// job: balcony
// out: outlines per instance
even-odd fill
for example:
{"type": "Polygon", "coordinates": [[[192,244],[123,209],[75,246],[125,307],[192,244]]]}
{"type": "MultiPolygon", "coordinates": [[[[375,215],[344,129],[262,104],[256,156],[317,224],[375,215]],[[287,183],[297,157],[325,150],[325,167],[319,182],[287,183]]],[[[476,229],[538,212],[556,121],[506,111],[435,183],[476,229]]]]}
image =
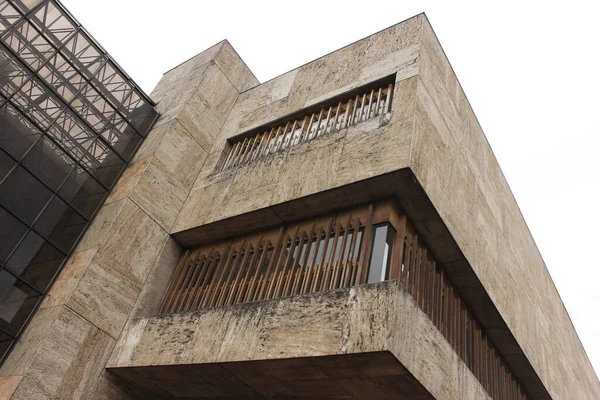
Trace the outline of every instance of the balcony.
{"type": "Polygon", "coordinates": [[[319,293],[339,289],[347,289],[355,286],[393,280],[408,293],[493,398],[527,399],[524,392],[485,331],[476,319],[452,282],[394,201],[384,201],[299,222],[190,249],[183,256],[159,307],[159,315],[188,312],[246,303],[319,293]]]}

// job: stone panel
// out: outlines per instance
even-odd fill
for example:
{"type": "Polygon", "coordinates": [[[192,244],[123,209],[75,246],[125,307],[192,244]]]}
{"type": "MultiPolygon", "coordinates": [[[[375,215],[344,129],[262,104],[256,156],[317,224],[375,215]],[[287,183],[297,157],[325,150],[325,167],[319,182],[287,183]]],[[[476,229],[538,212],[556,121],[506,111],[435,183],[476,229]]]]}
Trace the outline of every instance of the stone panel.
{"type": "Polygon", "coordinates": [[[435,205],[512,332],[552,396],[559,398],[568,397],[576,392],[582,398],[593,398],[592,393],[600,393],[600,384],[587,358],[530,233],[480,126],[429,24],[425,18],[422,31],[421,59],[419,72],[424,88],[419,92],[421,103],[435,128],[433,135],[439,135],[439,141],[449,148],[450,154],[445,162],[428,156],[422,162],[415,157],[414,170],[435,205]],[[465,203],[468,207],[461,207],[462,201],[448,201],[443,192],[432,186],[440,184],[426,178],[424,170],[434,174],[459,175],[467,180],[456,182],[453,191],[457,195],[466,194],[472,199],[465,203]],[[462,219],[457,216],[466,208],[471,218],[462,219]],[[542,321],[552,321],[552,327],[542,321]],[[449,157],[459,162],[451,162],[449,157]]]}
{"type": "Polygon", "coordinates": [[[92,390],[115,343],[112,338],[66,307],[58,307],[62,310],[60,316],[56,321],[37,353],[31,365],[17,389],[12,398],[26,400],[51,398],[56,399],[63,399],[67,398],[76,399],[85,398],[92,390]]]}
{"type": "Polygon", "coordinates": [[[21,337],[14,347],[11,354],[4,363],[0,371],[0,375],[5,376],[21,376],[25,374],[30,366],[41,345],[43,344],[47,334],[52,328],[56,320],[61,313],[63,307],[55,307],[51,308],[43,309],[37,312],[21,337]]]}
{"type": "Polygon", "coordinates": [[[129,197],[135,188],[146,169],[152,159],[151,155],[129,165],[119,179],[106,200],[104,204],[109,204],[122,199],[129,197]]]}
{"type": "Polygon", "coordinates": [[[110,262],[97,256],[68,302],[69,307],[95,325],[115,338],[118,338],[121,331],[127,320],[130,310],[134,305],[141,288],[139,283],[131,280],[131,276],[126,275],[112,267],[110,262]]]}
{"type": "Polygon", "coordinates": [[[79,252],[95,248],[97,248],[102,240],[110,233],[113,225],[126,203],[126,199],[123,199],[103,206],[94,218],[86,232],[76,247],[75,252],[79,252]]]}
{"type": "Polygon", "coordinates": [[[257,79],[227,40],[225,40],[214,60],[215,63],[236,89],[240,93],[260,84],[257,79]]]}
{"type": "Polygon", "coordinates": [[[22,378],[21,376],[0,376],[0,399],[5,400],[10,399],[16,389],[22,378]]]}
{"type": "Polygon", "coordinates": [[[98,249],[92,249],[72,254],[62,271],[44,300],[40,308],[48,308],[66,304],[90,265],[98,249]]]}
{"type": "Polygon", "coordinates": [[[191,189],[195,179],[200,171],[207,156],[207,152],[200,146],[178,120],[174,120],[170,125],[168,130],[154,154],[154,160],[169,177],[169,178],[178,182],[187,190],[191,189]]]}
{"type": "MultiPolygon", "coordinates": [[[[177,315],[136,319],[122,336],[107,366],[112,369],[145,366],[163,366],[177,364],[229,363],[248,360],[283,359],[324,355],[353,354],[384,350],[390,351],[436,399],[489,398],[482,387],[454,352],[449,344],[408,294],[394,281],[365,285],[352,288],[239,305],[177,315]],[[470,393],[469,397],[458,397],[463,393],[470,393]]],[[[273,373],[279,376],[279,380],[287,381],[293,370],[280,367],[273,373]]],[[[314,379],[317,373],[324,373],[317,368],[306,371],[305,379],[314,379]]]]}
{"type": "Polygon", "coordinates": [[[154,159],[141,178],[132,195],[131,199],[164,229],[167,233],[173,224],[188,194],[188,190],[180,183],[169,174],[163,170],[163,168],[156,159],[154,159]]]}
{"type": "Polygon", "coordinates": [[[170,282],[172,275],[182,256],[184,251],[172,238],[167,237],[159,255],[146,281],[133,309],[128,318],[138,318],[144,316],[148,316],[155,315],[158,309],[163,296],[170,282]]]}
{"type": "Polygon", "coordinates": [[[166,232],[162,230],[158,224],[132,201],[128,200],[119,217],[119,223],[115,225],[100,247],[98,253],[112,268],[119,271],[135,284],[140,285],[144,282],[167,236],[166,232]]]}

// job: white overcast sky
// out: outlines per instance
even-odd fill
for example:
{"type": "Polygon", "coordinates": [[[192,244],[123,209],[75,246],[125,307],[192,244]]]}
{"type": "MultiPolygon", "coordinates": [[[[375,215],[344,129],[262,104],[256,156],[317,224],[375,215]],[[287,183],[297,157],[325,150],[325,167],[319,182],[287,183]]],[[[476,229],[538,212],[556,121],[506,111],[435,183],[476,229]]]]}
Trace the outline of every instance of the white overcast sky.
{"type": "Polygon", "coordinates": [[[223,39],[228,39],[256,76],[262,82],[419,13],[425,11],[455,71],[492,147],[596,371],[600,371],[600,263],[596,252],[600,247],[600,166],[598,154],[600,147],[600,1],[503,1],[499,2],[421,1],[241,1],[63,0],[64,4],[143,89],[149,93],[166,71],[223,39]]]}

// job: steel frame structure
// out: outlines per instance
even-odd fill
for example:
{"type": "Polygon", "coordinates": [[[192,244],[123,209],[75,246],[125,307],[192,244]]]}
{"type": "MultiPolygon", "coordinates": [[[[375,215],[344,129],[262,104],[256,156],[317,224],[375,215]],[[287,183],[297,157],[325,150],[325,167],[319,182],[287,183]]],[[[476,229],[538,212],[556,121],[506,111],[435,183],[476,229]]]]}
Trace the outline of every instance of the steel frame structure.
{"type": "Polygon", "coordinates": [[[4,359],[36,310],[79,239],[147,133],[159,117],[152,101],[57,0],[0,0],[0,359],[4,359]]]}

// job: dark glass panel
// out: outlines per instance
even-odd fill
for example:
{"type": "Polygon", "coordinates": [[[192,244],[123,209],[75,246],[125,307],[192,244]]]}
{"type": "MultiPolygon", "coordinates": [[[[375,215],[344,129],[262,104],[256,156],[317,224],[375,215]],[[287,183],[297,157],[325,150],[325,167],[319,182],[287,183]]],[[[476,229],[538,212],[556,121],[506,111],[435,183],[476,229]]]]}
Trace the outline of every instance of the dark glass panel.
{"type": "Polygon", "coordinates": [[[64,180],[74,168],[75,162],[48,138],[46,137],[39,141],[23,160],[23,164],[36,176],[46,183],[52,190],[56,191],[64,180]]]}
{"type": "Polygon", "coordinates": [[[105,61],[106,57],[84,32],[80,31],[71,37],[61,51],[61,53],[71,61],[79,71],[89,79],[91,79],[96,71],[100,68],[105,61]]]}
{"type": "Polygon", "coordinates": [[[368,277],[367,283],[381,282],[388,279],[389,275],[389,266],[391,258],[392,247],[394,239],[395,232],[390,224],[386,223],[375,227],[368,277]]]}
{"type": "Polygon", "coordinates": [[[26,20],[20,20],[3,38],[3,42],[17,54],[21,60],[30,66],[33,70],[37,70],[41,64],[51,57],[55,50],[51,44],[26,20]]]}
{"type": "Polygon", "coordinates": [[[110,123],[101,134],[104,139],[111,145],[111,147],[125,159],[128,160],[141,142],[142,138],[133,127],[130,126],[119,114],[115,114],[110,123]]]}
{"type": "Polygon", "coordinates": [[[2,358],[7,352],[10,348],[12,344],[14,339],[4,333],[0,332],[0,358],[2,358]]]}
{"type": "Polygon", "coordinates": [[[52,57],[50,61],[41,68],[38,74],[47,83],[67,102],[71,101],[81,89],[85,83],[85,79],[61,54],[57,53],[52,57]]]}
{"type": "Polygon", "coordinates": [[[102,185],[92,177],[84,170],[78,166],[65,182],[59,193],[61,197],[89,219],[100,204],[107,192],[102,185]]]}
{"type": "Polygon", "coordinates": [[[351,258],[355,261],[358,260],[359,255],[362,244],[362,241],[364,228],[359,228],[359,230],[357,236],[356,243],[354,251],[353,258],[351,258]]]}
{"type": "Polygon", "coordinates": [[[118,108],[120,108],[125,100],[129,97],[133,89],[132,85],[128,81],[124,74],[122,74],[116,66],[109,60],[98,72],[92,81],[101,93],[108,99],[118,108]]]}
{"type": "MultiPolygon", "coordinates": [[[[64,148],[67,153],[77,160],[82,159],[89,151],[95,140],[96,136],[93,131],[89,128],[70,110],[67,110],[59,116],[54,124],[49,128],[48,133],[58,143],[64,148]]],[[[89,160],[89,155],[81,162],[93,162],[93,160],[89,160]]]]}
{"type": "Polygon", "coordinates": [[[47,242],[33,231],[29,231],[25,238],[19,245],[6,264],[7,269],[20,278],[35,286],[40,292],[44,292],[50,282],[59,268],[65,256],[53,246],[47,242]]]}
{"type": "Polygon", "coordinates": [[[4,209],[0,207],[0,263],[3,263],[23,236],[27,230],[27,227],[4,209]]]}
{"type": "Polygon", "coordinates": [[[90,149],[89,154],[95,161],[93,166],[86,165],[86,168],[91,171],[95,178],[107,187],[111,187],[113,183],[120,174],[125,164],[125,162],[113,151],[105,144],[98,139],[90,149]]]}
{"type": "Polygon", "coordinates": [[[5,178],[16,163],[9,155],[4,152],[5,151],[0,150],[0,183],[5,178]]]}
{"type": "Polygon", "coordinates": [[[87,85],[71,104],[74,110],[90,125],[94,128],[96,132],[101,132],[112,118],[116,111],[100,94],[92,85],[87,85]]]}
{"type": "Polygon", "coordinates": [[[52,196],[52,192],[22,167],[18,165],[0,186],[0,205],[2,205],[30,225],[42,210],[52,196]]]}
{"type": "Polygon", "coordinates": [[[21,15],[10,3],[4,1],[0,3],[0,34],[2,34],[12,27],[19,19],[21,15]]]}
{"type": "Polygon", "coordinates": [[[157,112],[143,97],[137,90],[134,90],[124,103],[121,109],[129,122],[141,135],[145,136],[157,116],[157,112]]]}
{"type": "Polygon", "coordinates": [[[0,111],[0,146],[15,158],[20,159],[23,155],[35,142],[41,134],[38,129],[10,104],[6,104],[0,111]]]}
{"type": "Polygon", "coordinates": [[[32,21],[44,35],[50,39],[55,45],[59,46],[75,32],[77,28],[69,18],[57,7],[53,1],[45,1],[30,17],[32,21]]]}
{"type": "Polygon", "coordinates": [[[44,129],[49,127],[65,108],[64,103],[56,96],[38,79],[34,78],[26,82],[12,97],[11,102],[17,107],[26,115],[44,129]]]}
{"type": "Polygon", "coordinates": [[[0,45],[0,93],[7,97],[7,98],[18,90],[24,83],[27,80],[32,76],[31,72],[22,64],[12,57],[8,51],[4,46],[0,45]]]}
{"type": "Polygon", "coordinates": [[[11,335],[16,335],[35,306],[41,295],[34,290],[5,270],[0,270],[0,328],[11,335]]]}
{"type": "Polygon", "coordinates": [[[68,253],[87,224],[87,220],[82,217],[63,201],[55,196],[44,211],[34,226],[37,232],[42,235],[63,252],[68,253]]]}

